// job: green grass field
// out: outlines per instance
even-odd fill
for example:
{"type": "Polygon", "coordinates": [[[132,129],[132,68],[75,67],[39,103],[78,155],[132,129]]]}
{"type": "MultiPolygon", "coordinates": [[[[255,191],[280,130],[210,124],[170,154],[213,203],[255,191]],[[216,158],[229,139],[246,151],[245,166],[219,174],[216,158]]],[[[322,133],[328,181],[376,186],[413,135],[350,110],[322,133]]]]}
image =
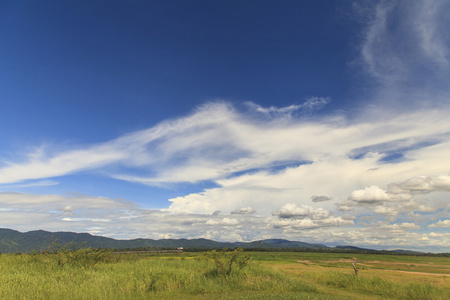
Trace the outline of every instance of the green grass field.
{"type": "Polygon", "coordinates": [[[0,299],[450,299],[450,257],[436,257],[323,253],[283,252],[238,252],[225,254],[221,252],[197,253],[126,254],[96,253],[78,250],[73,252],[40,254],[0,255],[0,299]],[[354,273],[351,262],[356,262],[358,277],[354,273]]]}

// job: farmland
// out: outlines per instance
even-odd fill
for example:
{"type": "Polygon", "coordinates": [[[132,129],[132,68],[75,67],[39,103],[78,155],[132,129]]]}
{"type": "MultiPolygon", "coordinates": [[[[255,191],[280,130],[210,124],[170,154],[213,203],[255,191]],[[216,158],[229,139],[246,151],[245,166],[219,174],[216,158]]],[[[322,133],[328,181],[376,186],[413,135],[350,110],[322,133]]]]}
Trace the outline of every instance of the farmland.
{"type": "Polygon", "coordinates": [[[450,299],[450,257],[340,253],[278,252],[200,252],[137,254],[112,254],[111,252],[79,249],[72,252],[21,254],[0,254],[0,299],[223,299],[450,299]],[[358,277],[354,272],[352,262],[358,268],[358,277]]]}

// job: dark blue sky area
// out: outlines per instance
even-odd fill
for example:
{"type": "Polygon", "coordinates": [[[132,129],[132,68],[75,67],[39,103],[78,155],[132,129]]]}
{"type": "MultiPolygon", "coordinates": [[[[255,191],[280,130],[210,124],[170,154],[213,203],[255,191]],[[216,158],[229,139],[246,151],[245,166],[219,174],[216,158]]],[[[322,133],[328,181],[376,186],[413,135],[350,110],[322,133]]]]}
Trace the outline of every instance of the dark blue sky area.
{"type": "Polygon", "coordinates": [[[208,100],[219,98],[233,102],[252,101],[264,106],[275,105],[280,106],[303,102],[310,96],[331,97],[332,101],[327,108],[344,108],[351,89],[348,76],[348,64],[352,59],[353,24],[344,18],[345,6],[337,9],[333,1],[57,1],[7,1],[0,4],[0,80],[2,84],[0,91],[2,116],[0,126],[15,125],[8,134],[37,142],[43,139],[65,139],[79,142],[78,136],[83,134],[83,142],[98,141],[100,136],[107,140],[123,133],[153,125],[161,120],[187,113],[194,107],[208,100]]]}

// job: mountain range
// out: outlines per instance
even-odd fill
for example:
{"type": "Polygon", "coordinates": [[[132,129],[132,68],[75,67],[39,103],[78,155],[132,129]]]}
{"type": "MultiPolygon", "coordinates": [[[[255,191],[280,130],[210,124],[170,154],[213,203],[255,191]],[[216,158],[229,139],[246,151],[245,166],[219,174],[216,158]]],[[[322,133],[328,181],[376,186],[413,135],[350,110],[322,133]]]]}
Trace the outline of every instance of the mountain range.
{"type": "Polygon", "coordinates": [[[271,249],[300,249],[318,251],[325,251],[334,249],[356,251],[376,251],[376,250],[360,248],[352,246],[336,246],[336,248],[330,247],[320,244],[312,244],[303,242],[280,239],[270,239],[248,242],[219,242],[202,238],[196,239],[162,239],[158,240],[148,239],[143,239],[119,240],[111,238],[92,235],[88,233],[62,232],[51,232],[40,230],[26,232],[25,233],[10,229],[0,229],[0,253],[25,253],[46,250],[50,248],[52,244],[65,245],[72,242],[79,246],[86,242],[85,247],[100,248],[129,249],[138,249],[177,248],[182,247],[187,250],[211,249],[230,248],[240,247],[244,248],[271,249]]]}

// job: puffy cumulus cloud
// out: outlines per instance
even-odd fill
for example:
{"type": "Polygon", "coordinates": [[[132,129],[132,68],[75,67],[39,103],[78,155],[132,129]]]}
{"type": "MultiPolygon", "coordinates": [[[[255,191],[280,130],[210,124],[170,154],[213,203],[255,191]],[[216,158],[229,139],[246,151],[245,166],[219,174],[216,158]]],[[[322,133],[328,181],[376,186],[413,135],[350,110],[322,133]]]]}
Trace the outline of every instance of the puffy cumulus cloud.
{"type": "Polygon", "coordinates": [[[416,197],[416,199],[411,200],[405,203],[401,206],[406,212],[427,213],[433,213],[442,212],[444,213],[450,210],[450,204],[447,199],[448,195],[447,193],[437,193],[432,195],[432,197],[427,196],[421,197],[416,197]]]}
{"type": "Polygon", "coordinates": [[[202,238],[220,241],[242,242],[244,242],[245,241],[240,234],[235,232],[231,232],[228,230],[209,230],[199,237],[202,238]]]}
{"type": "Polygon", "coordinates": [[[252,214],[256,212],[253,208],[249,206],[249,207],[242,208],[238,209],[232,211],[231,214],[239,214],[243,215],[248,214],[252,214]]]}
{"type": "Polygon", "coordinates": [[[249,241],[257,239],[270,234],[266,224],[265,217],[258,216],[238,215],[226,215],[196,214],[176,213],[158,210],[141,210],[136,213],[137,217],[126,222],[121,222],[120,226],[128,232],[132,232],[134,237],[158,238],[168,236],[171,238],[207,238],[219,241],[226,241],[230,242],[241,241],[249,241]]]}
{"type": "Polygon", "coordinates": [[[282,229],[284,233],[297,230],[309,230],[319,228],[325,228],[345,226],[350,226],[354,225],[353,217],[345,216],[332,216],[329,211],[321,208],[315,208],[305,205],[298,206],[294,203],[287,203],[279,208],[277,211],[272,212],[273,218],[268,218],[268,227],[276,229],[282,229]]]}
{"type": "MultiPolygon", "coordinates": [[[[448,251],[450,235],[441,232],[423,233],[423,228],[418,224],[427,224],[430,215],[414,216],[414,221],[391,222],[381,221],[375,222],[357,215],[336,216],[323,209],[289,204],[281,206],[277,211],[291,217],[286,217],[251,214],[201,214],[143,209],[129,202],[101,197],[42,195],[2,193],[0,199],[0,223],[7,227],[23,231],[34,230],[37,223],[42,229],[56,231],[62,230],[83,232],[123,239],[142,238],[206,238],[222,241],[250,241],[276,237],[315,243],[329,243],[352,244],[362,246],[371,246],[382,249],[396,245],[411,249],[418,247],[428,251],[448,251]],[[417,240],[421,240],[421,245],[417,245],[417,240]]],[[[443,220],[430,224],[427,228],[436,228],[448,225],[448,220],[443,220]]],[[[407,217],[402,214],[402,220],[407,217]]]]}
{"type": "Polygon", "coordinates": [[[416,226],[408,224],[396,223],[392,224],[383,222],[369,224],[365,227],[354,226],[341,228],[337,227],[327,228],[327,230],[323,230],[319,228],[307,230],[302,230],[299,236],[299,230],[285,230],[285,234],[286,238],[291,239],[300,236],[306,241],[322,243],[325,241],[332,244],[339,245],[359,245],[367,248],[392,250],[397,249],[406,249],[422,251],[441,252],[449,252],[450,233],[424,232],[416,226]]]}
{"type": "Polygon", "coordinates": [[[364,204],[377,204],[385,202],[401,201],[405,201],[411,199],[411,196],[407,194],[392,194],[385,191],[377,186],[370,186],[362,190],[357,190],[352,192],[348,198],[349,200],[364,204]]]}
{"type": "Polygon", "coordinates": [[[421,227],[414,223],[408,222],[403,222],[405,223],[394,224],[392,225],[396,228],[399,227],[397,228],[408,230],[416,230],[421,228],[421,227]]]}
{"type": "Polygon", "coordinates": [[[450,228],[450,219],[446,219],[448,220],[441,220],[433,224],[431,224],[427,227],[432,228],[450,228]]]}
{"type": "Polygon", "coordinates": [[[450,191],[450,174],[446,173],[444,174],[439,174],[432,176],[420,176],[414,177],[402,182],[398,183],[392,183],[387,187],[391,190],[396,193],[429,193],[435,191],[450,191]]]}
{"type": "Polygon", "coordinates": [[[272,212],[272,215],[277,216],[280,218],[305,218],[307,217],[313,219],[324,219],[330,216],[330,212],[321,208],[315,209],[309,206],[303,205],[299,207],[293,203],[288,203],[284,205],[277,211],[272,212]]]}
{"type": "Polygon", "coordinates": [[[398,207],[392,206],[378,206],[374,208],[373,211],[377,214],[388,216],[396,216],[399,214],[399,210],[398,207]]]}
{"type": "MultiPolygon", "coordinates": [[[[396,178],[401,181],[404,174],[414,174],[413,169],[418,166],[425,171],[429,168],[434,169],[436,165],[432,164],[422,166],[420,162],[407,161],[388,165],[379,163],[380,155],[370,154],[358,159],[342,156],[323,157],[319,162],[289,166],[284,169],[270,172],[264,171],[233,176],[215,181],[218,187],[171,199],[172,204],[169,209],[175,211],[183,211],[193,213],[210,213],[215,210],[231,211],[240,206],[244,203],[256,208],[260,214],[270,213],[279,207],[279,203],[298,202],[310,203],[311,195],[329,194],[333,195],[333,201],[315,202],[310,206],[333,209],[335,202],[346,198],[362,184],[371,182],[386,185],[392,182],[387,180],[396,178]]],[[[402,201],[410,198],[409,194],[400,194],[389,191],[379,192],[390,201],[402,201]]],[[[446,153],[440,152],[439,157],[445,162],[446,153]]]]}
{"type": "Polygon", "coordinates": [[[350,226],[354,225],[354,221],[345,219],[341,217],[336,217],[332,216],[334,217],[329,217],[325,219],[321,219],[317,220],[307,218],[305,219],[289,218],[273,219],[269,222],[269,226],[276,229],[295,230],[303,230],[319,228],[324,228],[344,226],[350,226]]]}
{"type": "Polygon", "coordinates": [[[284,228],[282,229],[289,228],[306,229],[310,229],[320,227],[317,223],[310,219],[274,219],[268,224],[274,228],[284,228]]]}
{"type": "Polygon", "coordinates": [[[206,222],[206,225],[220,225],[231,226],[238,225],[240,224],[238,220],[236,219],[226,218],[221,219],[223,220],[215,220],[211,219],[206,222]]]}
{"type": "Polygon", "coordinates": [[[204,214],[197,214],[177,213],[160,210],[152,210],[140,208],[135,204],[124,200],[84,195],[65,196],[55,195],[38,195],[19,193],[0,193],[0,213],[2,226],[23,231],[35,230],[38,223],[40,229],[55,231],[67,231],[88,232],[99,235],[122,239],[143,238],[159,238],[163,237],[180,238],[196,238],[203,237],[212,232],[220,233],[216,239],[223,241],[247,240],[260,237],[260,234],[267,233],[265,217],[235,214],[236,215],[204,214]],[[237,239],[231,239],[230,226],[234,230],[233,236],[237,239]]]}
{"type": "Polygon", "coordinates": [[[429,213],[449,209],[449,205],[446,201],[442,199],[448,188],[448,179],[449,177],[447,173],[427,176],[418,176],[399,182],[389,183],[386,191],[377,186],[370,186],[360,190],[356,190],[351,193],[347,200],[336,203],[340,211],[355,211],[362,208],[367,209],[371,209],[377,214],[388,216],[396,216],[402,213],[412,213],[416,212],[421,213],[427,212],[429,213]],[[423,194],[433,194],[433,197],[424,197],[423,194]],[[438,196],[442,193],[442,197],[438,196]]]}
{"type": "Polygon", "coordinates": [[[362,203],[367,203],[372,204],[381,202],[388,201],[389,198],[386,192],[380,188],[376,186],[369,186],[371,187],[367,187],[363,190],[357,190],[353,192],[352,193],[349,197],[349,201],[350,200],[356,201],[362,203]]]}
{"type": "Polygon", "coordinates": [[[381,222],[377,223],[375,223],[370,226],[373,228],[383,229],[392,230],[418,230],[422,228],[418,225],[412,222],[394,223],[392,224],[381,222]]]}

